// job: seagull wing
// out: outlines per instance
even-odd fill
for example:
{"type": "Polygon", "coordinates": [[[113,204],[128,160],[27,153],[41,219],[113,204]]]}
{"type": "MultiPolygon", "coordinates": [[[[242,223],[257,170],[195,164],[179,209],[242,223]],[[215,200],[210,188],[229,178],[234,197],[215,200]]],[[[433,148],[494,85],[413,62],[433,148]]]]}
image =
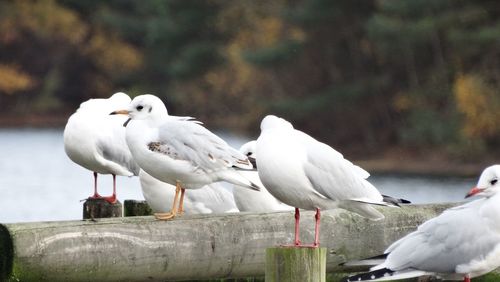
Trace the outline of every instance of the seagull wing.
{"type": "Polygon", "coordinates": [[[349,200],[378,203],[382,203],[382,197],[375,187],[365,180],[370,175],[366,171],[348,161],[338,152],[329,146],[316,140],[303,132],[296,131],[300,139],[306,154],[306,160],[304,163],[304,172],[316,191],[321,194],[331,199],[340,201],[345,200],[349,200]]]}
{"type": "Polygon", "coordinates": [[[446,210],[441,215],[430,220],[419,226],[418,230],[393,243],[386,251],[389,255],[383,266],[396,271],[410,268],[441,273],[455,273],[457,266],[468,264],[475,260],[482,260],[489,253],[495,249],[500,241],[500,235],[492,229],[491,223],[484,217],[480,215],[480,211],[478,207],[484,199],[480,199],[462,206],[446,210]]]}
{"type": "MultiPolygon", "coordinates": [[[[126,116],[111,116],[107,115],[105,120],[102,120],[101,124],[107,124],[106,130],[101,131],[98,137],[97,144],[96,144],[101,156],[105,159],[114,163],[115,163],[136,176],[139,174],[139,166],[134,160],[132,155],[126,143],[125,136],[125,129],[122,125],[126,120],[126,116]]],[[[128,174],[122,173],[124,175],[128,174]]]]}
{"type": "Polygon", "coordinates": [[[188,161],[195,167],[207,171],[214,171],[223,168],[234,166],[251,169],[252,166],[247,157],[235,149],[231,147],[223,140],[205,128],[195,121],[179,119],[170,119],[159,128],[158,141],[147,144],[150,150],[156,152],[161,153],[171,158],[188,161]]]}

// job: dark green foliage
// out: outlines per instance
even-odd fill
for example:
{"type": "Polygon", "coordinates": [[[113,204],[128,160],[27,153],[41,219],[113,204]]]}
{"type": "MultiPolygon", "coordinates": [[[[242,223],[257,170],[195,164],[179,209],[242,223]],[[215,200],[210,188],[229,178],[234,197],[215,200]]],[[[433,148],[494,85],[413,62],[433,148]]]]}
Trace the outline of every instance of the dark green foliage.
{"type": "Polygon", "coordinates": [[[91,97],[106,97],[116,91],[125,91],[133,95],[152,93],[164,98],[171,113],[197,116],[212,127],[258,131],[258,124],[265,113],[273,113],[292,120],[297,127],[343,150],[378,153],[393,146],[407,146],[413,149],[432,148],[461,152],[466,144],[481,144],[481,153],[497,147],[500,131],[471,135],[470,125],[486,119],[469,114],[483,111],[480,105],[457,105],[457,80],[470,88],[459,89],[462,96],[474,91],[468,99],[493,99],[473,86],[483,83],[494,92],[500,85],[500,4],[495,1],[449,0],[357,0],[353,1],[305,0],[290,1],[158,0],[145,1],[125,0],[98,1],[58,0],[51,4],[54,9],[33,13],[49,13],[59,29],[29,24],[34,15],[24,14],[36,5],[37,1],[19,5],[14,1],[0,1],[0,103],[10,105],[3,115],[12,114],[21,115],[27,112],[49,113],[70,112],[81,102],[91,97]],[[12,74],[24,74],[33,80],[27,86],[18,81],[6,82],[2,67],[12,74]],[[71,28],[70,15],[76,15],[78,23],[71,28]],[[470,76],[480,82],[468,84],[470,76]],[[75,39],[74,35],[83,30],[83,35],[75,39]],[[14,85],[17,92],[7,92],[14,85]],[[99,45],[100,40],[110,40],[99,45]]]}

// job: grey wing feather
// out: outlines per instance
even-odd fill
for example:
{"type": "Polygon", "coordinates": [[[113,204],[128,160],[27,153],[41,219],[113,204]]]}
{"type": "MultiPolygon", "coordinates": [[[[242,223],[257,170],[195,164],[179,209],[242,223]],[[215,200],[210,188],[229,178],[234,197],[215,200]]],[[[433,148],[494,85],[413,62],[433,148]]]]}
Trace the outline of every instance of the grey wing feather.
{"type": "Polygon", "coordinates": [[[344,200],[355,199],[371,201],[383,201],[379,191],[364,179],[370,175],[361,168],[344,159],[341,154],[329,146],[315,140],[309,136],[299,132],[305,145],[306,150],[307,160],[304,165],[304,170],[309,180],[317,192],[332,199],[339,200],[344,200]]]}
{"type": "Polygon", "coordinates": [[[116,163],[120,165],[137,176],[139,173],[140,168],[134,160],[125,140],[125,128],[121,124],[123,123],[123,119],[117,119],[117,117],[108,115],[111,119],[105,120],[109,126],[105,131],[98,133],[99,137],[98,136],[97,146],[100,151],[103,158],[116,163]]]}
{"type": "Polygon", "coordinates": [[[251,164],[245,156],[238,151],[231,147],[223,140],[196,122],[189,120],[171,120],[163,124],[159,129],[159,141],[149,145],[151,150],[151,145],[153,145],[155,151],[165,154],[175,159],[185,160],[191,162],[193,166],[206,170],[212,170],[223,167],[240,166],[251,168],[251,164]]]}
{"type": "Polygon", "coordinates": [[[140,169],[138,165],[134,160],[125,142],[125,137],[121,138],[123,139],[115,138],[107,141],[105,140],[100,140],[97,145],[102,154],[102,157],[110,161],[114,162],[118,164],[125,168],[136,176],[138,176],[140,169]]]}
{"type": "Polygon", "coordinates": [[[457,265],[468,263],[474,259],[479,259],[495,248],[500,239],[498,235],[489,229],[487,223],[481,222],[481,217],[477,215],[477,210],[466,208],[470,203],[459,207],[446,210],[443,214],[424,223],[414,232],[404,237],[389,247],[386,252],[390,253],[385,264],[388,268],[395,270],[410,268],[443,273],[454,272],[457,265]]]}

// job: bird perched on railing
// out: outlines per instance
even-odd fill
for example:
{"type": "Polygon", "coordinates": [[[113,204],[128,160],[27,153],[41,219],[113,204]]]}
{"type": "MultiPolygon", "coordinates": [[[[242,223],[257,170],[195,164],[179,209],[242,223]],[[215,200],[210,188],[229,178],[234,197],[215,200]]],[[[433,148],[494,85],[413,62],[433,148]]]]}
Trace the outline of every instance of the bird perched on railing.
{"type": "Polygon", "coordinates": [[[446,280],[462,280],[466,282],[470,282],[470,278],[480,276],[500,267],[500,165],[495,165],[487,168],[482,172],[476,187],[472,188],[466,197],[477,195],[481,198],[466,204],[445,210],[442,214],[423,223],[413,232],[405,236],[389,246],[383,255],[365,260],[345,263],[347,265],[351,264],[362,265],[366,261],[371,261],[370,265],[376,265],[368,272],[344,278],[342,281],[375,281],[394,280],[429,275],[436,276],[446,280]]]}
{"type": "Polygon", "coordinates": [[[162,181],[176,186],[176,193],[171,211],[167,213],[155,213],[157,219],[167,220],[175,217],[178,212],[182,212],[185,189],[197,189],[214,182],[225,181],[252,189],[259,190],[258,186],[242,176],[236,168],[249,169],[253,168],[247,157],[231,147],[223,140],[189,117],[182,117],[170,116],[163,102],[154,95],[147,94],[135,97],[126,109],[115,111],[111,114],[126,114],[130,118],[125,122],[126,130],[126,140],[133,157],[142,169],[152,176],[162,181]]]}
{"type": "Polygon", "coordinates": [[[295,246],[302,246],[299,239],[299,226],[300,214],[299,209],[316,210],[315,239],[312,247],[319,246],[319,233],[320,209],[343,208],[373,220],[378,220],[385,217],[372,206],[374,205],[387,206],[396,206],[401,202],[405,203],[409,201],[382,196],[377,189],[365,179],[369,177],[368,172],[346,160],[339,152],[301,131],[294,129],[291,123],[281,118],[269,114],[261,121],[261,133],[257,140],[257,164],[259,177],[264,185],[272,195],[285,204],[295,207],[295,246]]]}
{"type": "Polygon", "coordinates": [[[118,107],[127,107],[131,100],[130,97],[124,93],[119,92],[106,99],[91,99],[82,103],[75,113],[70,116],[64,130],[64,144],[65,152],[72,161],[93,172],[94,178],[94,194],[89,197],[94,199],[101,198],[111,203],[116,202],[116,175],[129,176],[138,175],[139,168],[133,159],[125,140],[125,130],[122,125],[126,121],[126,117],[120,116],[110,116],[109,112],[118,107]],[[97,180],[98,174],[111,174],[113,177],[113,192],[111,196],[103,197],[97,192],[97,180]]]}

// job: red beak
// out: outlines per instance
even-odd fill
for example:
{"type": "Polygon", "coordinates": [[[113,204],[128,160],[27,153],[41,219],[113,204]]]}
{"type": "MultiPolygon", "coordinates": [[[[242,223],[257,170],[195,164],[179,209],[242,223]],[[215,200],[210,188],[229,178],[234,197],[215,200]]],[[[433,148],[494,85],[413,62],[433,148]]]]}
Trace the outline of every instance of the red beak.
{"type": "Polygon", "coordinates": [[[484,189],[482,188],[475,187],[473,188],[466,194],[465,198],[468,198],[484,191],[484,189]]]}

